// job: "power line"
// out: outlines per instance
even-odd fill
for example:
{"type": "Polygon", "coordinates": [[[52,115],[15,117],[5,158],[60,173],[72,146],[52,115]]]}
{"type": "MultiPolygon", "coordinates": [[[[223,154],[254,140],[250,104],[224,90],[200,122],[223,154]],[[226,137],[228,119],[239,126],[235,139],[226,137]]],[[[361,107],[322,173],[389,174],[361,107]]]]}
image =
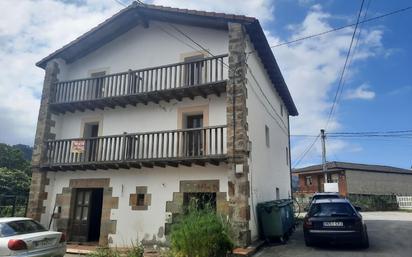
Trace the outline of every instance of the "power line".
{"type": "MultiPolygon", "coordinates": [[[[330,33],[334,32],[347,28],[352,27],[357,25],[358,23],[353,23],[351,24],[346,25],[339,27],[338,27],[325,31],[319,33],[313,34],[303,37],[289,41],[270,46],[270,48],[274,48],[294,43],[305,40],[324,35],[330,33]]],[[[407,11],[411,9],[412,9],[412,6],[408,6],[410,7],[407,7],[390,12],[364,20],[359,22],[360,25],[361,24],[369,22],[376,20],[392,15],[407,11]]],[[[254,51],[250,51],[249,53],[253,53],[256,52],[255,49],[254,51]]]]}
{"type": "Polygon", "coordinates": [[[325,126],[326,130],[328,126],[334,112],[335,107],[338,103],[338,98],[340,93],[343,89],[344,85],[343,80],[348,62],[350,55],[352,47],[355,37],[357,29],[359,24],[360,18],[365,0],[362,0],[361,6],[357,16],[357,20],[352,36],[350,43],[350,44],[346,57],[339,81],[337,90],[336,91],[331,109],[329,113],[327,121],[325,126]]]}
{"type": "Polygon", "coordinates": [[[320,137],[320,134],[318,134],[314,140],[305,150],[298,159],[293,166],[292,170],[293,169],[296,168],[296,167],[304,158],[307,154],[313,147],[317,141],[320,137]]]}
{"type": "Polygon", "coordinates": [[[412,133],[412,130],[393,130],[389,131],[382,131],[364,132],[331,132],[327,134],[329,134],[333,135],[340,134],[386,134],[403,133],[412,133]]]}

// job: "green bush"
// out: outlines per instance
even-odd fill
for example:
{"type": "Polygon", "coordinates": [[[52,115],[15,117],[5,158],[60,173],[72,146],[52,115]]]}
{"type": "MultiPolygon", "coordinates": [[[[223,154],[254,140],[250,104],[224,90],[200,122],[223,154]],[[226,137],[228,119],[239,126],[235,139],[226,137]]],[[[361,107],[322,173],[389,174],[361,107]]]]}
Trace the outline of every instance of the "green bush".
{"type": "Polygon", "coordinates": [[[352,203],[353,205],[358,206],[362,208],[362,211],[391,211],[398,210],[398,204],[395,195],[376,195],[356,194],[351,194],[347,197],[352,203]]]}
{"type": "Polygon", "coordinates": [[[194,207],[190,207],[185,215],[181,217],[179,221],[173,226],[170,237],[171,241],[171,252],[174,257],[222,257],[227,255],[227,253],[233,249],[233,243],[230,236],[229,229],[229,225],[225,218],[215,213],[213,209],[207,206],[204,210],[200,210],[194,207]]]}

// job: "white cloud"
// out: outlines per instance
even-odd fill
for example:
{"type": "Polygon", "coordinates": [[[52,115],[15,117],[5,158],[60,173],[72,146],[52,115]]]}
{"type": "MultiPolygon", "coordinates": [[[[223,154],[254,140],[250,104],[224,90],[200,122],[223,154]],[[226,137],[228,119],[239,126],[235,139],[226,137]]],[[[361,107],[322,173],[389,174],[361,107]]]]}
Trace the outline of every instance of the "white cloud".
{"type": "Polygon", "coordinates": [[[246,1],[230,0],[198,0],[194,1],[180,0],[150,0],[148,1],[142,1],[145,2],[152,3],[158,5],[170,6],[179,8],[201,10],[207,11],[222,12],[250,16],[258,18],[262,22],[270,21],[274,19],[273,15],[274,7],[274,1],[270,0],[250,0],[246,1]]]}
{"type": "Polygon", "coordinates": [[[346,92],[345,97],[347,99],[354,99],[371,100],[375,98],[376,94],[374,91],[370,90],[370,86],[367,84],[363,84],[358,87],[354,89],[351,89],[346,92]]]}
{"type": "Polygon", "coordinates": [[[0,2],[0,10],[3,10],[0,25],[0,78],[0,132],[0,142],[33,144],[33,142],[42,86],[44,71],[35,67],[35,63],[53,51],[59,48],[114,14],[122,6],[111,0],[102,1],[94,0],[88,0],[75,4],[49,0],[30,1],[24,0],[20,1],[4,0],[0,2]]]}
{"type": "MultiPolygon", "coordinates": [[[[333,97],[353,32],[353,28],[349,28],[312,39],[301,41],[297,43],[275,48],[273,50],[298,109],[299,116],[291,119],[291,134],[318,134],[320,129],[325,126],[332,103],[333,97]]],[[[350,83],[351,78],[356,72],[356,64],[360,61],[373,57],[381,53],[383,48],[381,41],[383,33],[380,29],[367,29],[363,28],[356,54],[352,60],[352,65],[347,71],[346,84],[350,83]]],[[[293,33],[286,41],[291,40],[331,29],[330,20],[334,18],[328,13],[324,12],[320,5],[312,7],[301,24],[295,24],[293,33]]],[[[314,138],[304,139],[295,138],[293,141],[292,156],[297,157],[303,153],[314,138]]],[[[300,164],[302,166],[320,157],[320,141],[314,147],[300,164]]],[[[335,154],[350,148],[348,144],[341,141],[332,140],[329,144],[335,154]]],[[[339,120],[339,107],[329,124],[328,132],[343,128],[339,120]]],[[[272,46],[284,41],[279,38],[267,32],[268,40],[272,46]]]]}

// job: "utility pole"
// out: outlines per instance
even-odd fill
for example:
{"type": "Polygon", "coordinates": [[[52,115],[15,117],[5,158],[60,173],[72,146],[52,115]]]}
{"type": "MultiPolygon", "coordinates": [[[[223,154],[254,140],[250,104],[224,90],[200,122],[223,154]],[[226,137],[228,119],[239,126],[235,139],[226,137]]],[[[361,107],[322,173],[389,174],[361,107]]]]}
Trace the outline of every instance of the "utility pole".
{"type": "Polygon", "coordinates": [[[323,129],[320,130],[321,134],[322,152],[322,170],[324,174],[324,182],[327,183],[328,183],[327,169],[326,160],[326,148],[325,141],[326,137],[325,134],[325,130],[323,129]]]}

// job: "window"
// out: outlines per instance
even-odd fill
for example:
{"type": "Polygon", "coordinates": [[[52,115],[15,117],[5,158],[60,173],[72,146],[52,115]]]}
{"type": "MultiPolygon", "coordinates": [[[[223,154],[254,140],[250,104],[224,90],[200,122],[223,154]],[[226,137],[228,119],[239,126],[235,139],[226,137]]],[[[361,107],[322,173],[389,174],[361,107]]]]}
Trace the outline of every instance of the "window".
{"type": "Polygon", "coordinates": [[[305,179],[305,185],[307,186],[311,186],[313,182],[312,181],[312,177],[310,176],[306,176],[305,179]]]}
{"type": "Polygon", "coordinates": [[[276,187],[276,200],[279,200],[280,198],[280,191],[278,187],[276,187]]]}
{"type": "Polygon", "coordinates": [[[185,192],[184,195],[183,203],[186,209],[190,206],[192,206],[198,209],[198,210],[202,210],[206,208],[210,208],[214,210],[216,210],[216,193],[202,192],[194,192],[188,193],[190,192],[185,192]]]}
{"type": "Polygon", "coordinates": [[[269,129],[267,125],[265,125],[265,130],[266,144],[267,147],[270,147],[270,140],[269,129]]]}
{"type": "Polygon", "coordinates": [[[136,193],[130,194],[129,201],[129,206],[131,206],[133,211],[134,210],[141,211],[148,210],[148,208],[151,204],[151,195],[147,190],[147,186],[137,186],[136,189],[136,193]]]}
{"type": "Polygon", "coordinates": [[[91,78],[92,76],[93,80],[91,80],[93,84],[92,85],[92,94],[93,98],[99,98],[103,97],[104,93],[104,76],[106,75],[106,71],[100,71],[102,72],[97,72],[91,73],[91,78]]]}
{"type": "Polygon", "coordinates": [[[37,222],[32,220],[16,220],[18,221],[14,221],[6,223],[0,223],[0,238],[2,237],[6,237],[25,234],[47,231],[44,227],[37,222]]]}
{"type": "Polygon", "coordinates": [[[338,183],[339,181],[339,174],[331,174],[331,182],[334,183],[338,183]]]}
{"type": "Polygon", "coordinates": [[[198,54],[196,55],[184,58],[184,61],[189,63],[185,65],[185,74],[184,72],[185,80],[185,85],[189,86],[193,85],[197,85],[202,83],[203,71],[203,66],[204,64],[202,60],[204,59],[204,55],[202,54],[198,54]]]}
{"type": "Polygon", "coordinates": [[[145,194],[137,194],[137,199],[136,206],[145,206],[145,194]]]}
{"type": "Polygon", "coordinates": [[[310,209],[309,214],[310,217],[327,217],[332,216],[336,217],[349,216],[356,216],[355,212],[353,208],[350,204],[346,203],[321,203],[317,204],[313,204],[310,209]]]}

